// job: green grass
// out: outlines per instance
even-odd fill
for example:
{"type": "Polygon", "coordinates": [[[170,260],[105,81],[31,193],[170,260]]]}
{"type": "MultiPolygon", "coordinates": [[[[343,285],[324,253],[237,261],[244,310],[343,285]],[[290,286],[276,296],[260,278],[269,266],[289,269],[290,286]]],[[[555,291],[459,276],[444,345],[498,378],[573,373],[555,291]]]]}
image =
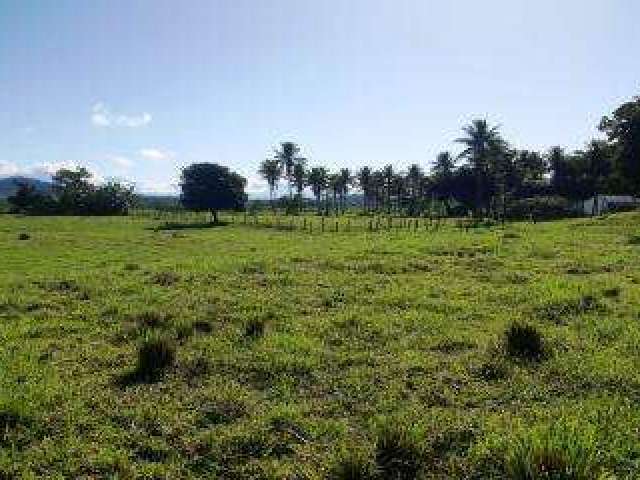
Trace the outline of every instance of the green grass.
{"type": "Polygon", "coordinates": [[[631,213],[603,218],[461,230],[452,223],[368,232],[367,219],[354,219],[350,230],[320,232],[316,217],[312,233],[236,223],[214,228],[163,229],[165,218],[46,218],[0,216],[0,478],[217,478],[221,479],[422,478],[547,478],[521,475],[542,457],[588,474],[548,478],[588,478],[599,474],[635,479],[640,471],[640,366],[640,215],[631,213]],[[528,325],[541,335],[545,354],[529,362],[510,354],[504,340],[511,325],[528,325]],[[140,362],[150,361],[153,375],[135,376],[140,362]],[[572,427],[559,432],[548,428],[559,418],[572,427]],[[150,342],[156,342],[148,359],[139,352],[150,342]]]}

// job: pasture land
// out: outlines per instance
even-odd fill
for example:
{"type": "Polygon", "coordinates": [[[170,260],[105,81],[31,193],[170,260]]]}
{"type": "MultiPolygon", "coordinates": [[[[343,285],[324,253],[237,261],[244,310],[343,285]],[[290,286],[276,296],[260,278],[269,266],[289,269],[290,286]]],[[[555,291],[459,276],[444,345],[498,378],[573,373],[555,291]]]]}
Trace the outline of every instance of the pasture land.
{"type": "Polygon", "coordinates": [[[211,228],[162,228],[165,222],[151,218],[31,218],[0,216],[0,478],[222,478],[226,479],[415,478],[526,478],[518,465],[547,460],[583,463],[583,471],[635,479],[640,461],[640,215],[631,213],[601,218],[461,230],[452,226],[345,231],[312,233],[240,224],[211,228]],[[504,334],[515,323],[519,326],[510,342],[504,334]]]}

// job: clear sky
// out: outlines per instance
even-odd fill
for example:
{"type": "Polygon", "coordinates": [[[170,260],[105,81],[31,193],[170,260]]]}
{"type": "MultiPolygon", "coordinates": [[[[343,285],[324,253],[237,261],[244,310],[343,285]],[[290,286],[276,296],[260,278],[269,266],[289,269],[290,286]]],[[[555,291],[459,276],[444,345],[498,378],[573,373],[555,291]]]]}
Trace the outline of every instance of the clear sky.
{"type": "Polygon", "coordinates": [[[461,126],[479,115],[501,125],[505,138],[518,147],[544,149],[557,144],[577,149],[596,134],[598,119],[622,101],[640,93],[640,3],[636,0],[188,0],[0,0],[0,175],[42,173],[63,165],[85,165],[99,177],[120,177],[135,181],[141,190],[166,192],[176,183],[180,166],[193,162],[210,161],[225,164],[249,177],[251,193],[264,189],[254,171],[279,141],[296,140],[310,160],[330,167],[393,164],[399,169],[416,162],[427,168],[439,150],[452,149],[461,126]]]}

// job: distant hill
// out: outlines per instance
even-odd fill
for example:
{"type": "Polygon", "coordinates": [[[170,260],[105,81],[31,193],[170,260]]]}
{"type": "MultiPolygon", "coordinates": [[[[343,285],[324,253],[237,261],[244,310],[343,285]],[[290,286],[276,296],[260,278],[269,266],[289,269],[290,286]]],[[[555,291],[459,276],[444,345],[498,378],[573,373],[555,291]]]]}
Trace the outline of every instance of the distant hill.
{"type": "Polygon", "coordinates": [[[51,188],[51,184],[48,182],[33,178],[17,176],[0,178],[0,199],[4,199],[14,194],[17,189],[17,185],[20,183],[29,183],[35,186],[36,189],[40,191],[47,191],[51,188]]]}

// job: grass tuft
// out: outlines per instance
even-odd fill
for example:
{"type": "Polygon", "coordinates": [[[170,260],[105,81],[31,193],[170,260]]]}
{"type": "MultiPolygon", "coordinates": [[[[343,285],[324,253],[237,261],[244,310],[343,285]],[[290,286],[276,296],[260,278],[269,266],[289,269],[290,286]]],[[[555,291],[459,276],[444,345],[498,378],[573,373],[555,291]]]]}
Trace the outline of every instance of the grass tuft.
{"type": "Polygon", "coordinates": [[[172,342],[168,339],[163,337],[152,335],[148,335],[139,347],[138,352],[138,359],[136,372],[140,378],[149,379],[156,378],[175,363],[175,348],[172,342]]]}
{"type": "Polygon", "coordinates": [[[425,449],[424,440],[416,430],[397,424],[388,423],[379,430],[375,448],[375,461],[383,479],[408,480],[415,479],[423,467],[425,458],[425,449]]]}
{"type": "Polygon", "coordinates": [[[155,273],[152,277],[152,282],[157,285],[165,287],[170,287],[177,283],[180,279],[179,275],[174,272],[170,271],[163,271],[155,273]]]}
{"type": "Polygon", "coordinates": [[[597,461],[595,442],[593,436],[582,433],[575,428],[560,422],[548,427],[534,429],[518,438],[509,445],[504,460],[505,472],[508,478],[514,480],[541,480],[545,479],[566,480],[592,480],[605,477],[597,461]]]}
{"type": "Polygon", "coordinates": [[[505,348],[506,352],[510,357],[528,361],[539,361],[543,359],[545,352],[545,347],[543,337],[536,327],[531,325],[517,323],[513,323],[505,332],[505,348]]]}
{"type": "Polygon", "coordinates": [[[375,480],[380,479],[379,472],[369,453],[356,448],[356,450],[346,450],[342,452],[328,472],[327,479],[330,480],[375,480]]]}
{"type": "Polygon", "coordinates": [[[255,339],[263,337],[266,331],[267,322],[263,319],[250,319],[245,326],[244,336],[251,339],[255,339]]]}

